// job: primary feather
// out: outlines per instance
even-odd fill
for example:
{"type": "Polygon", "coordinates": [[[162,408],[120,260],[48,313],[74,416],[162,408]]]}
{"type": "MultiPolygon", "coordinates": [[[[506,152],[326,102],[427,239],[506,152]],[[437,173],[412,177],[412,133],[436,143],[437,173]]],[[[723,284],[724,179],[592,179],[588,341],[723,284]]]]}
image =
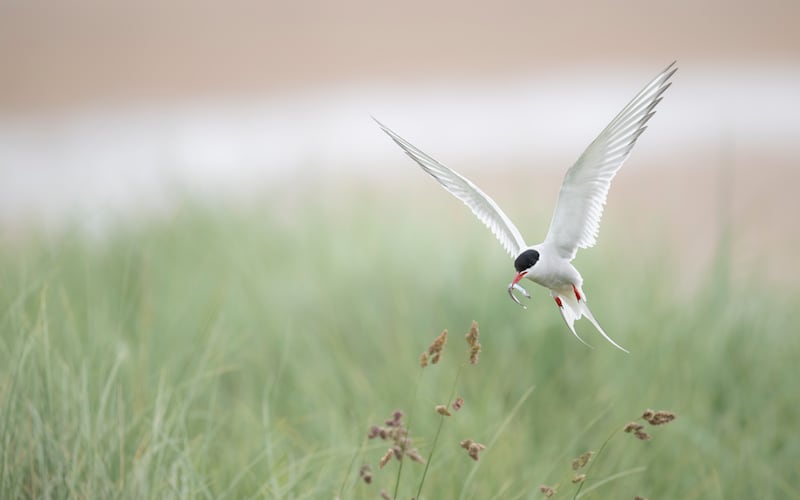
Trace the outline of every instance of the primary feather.
{"type": "Polygon", "coordinates": [[[545,242],[553,244],[562,258],[573,260],[578,248],[589,248],[595,244],[603,211],[611,181],[629,155],[638,138],[646,128],[646,124],[653,115],[655,106],[660,102],[662,93],[672,84],[667,82],[677,69],[674,61],[648,84],[623,109],[588,147],[577,161],[566,173],[545,242]]]}
{"type": "Polygon", "coordinates": [[[483,224],[487,226],[512,258],[517,256],[526,245],[519,231],[516,227],[494,201],[469,180],[434,159],[398,135],[373,117],[375,121],[388,136],[406,152],[425,171],[433,177],[449,192],[466,204],[483,224]]]}

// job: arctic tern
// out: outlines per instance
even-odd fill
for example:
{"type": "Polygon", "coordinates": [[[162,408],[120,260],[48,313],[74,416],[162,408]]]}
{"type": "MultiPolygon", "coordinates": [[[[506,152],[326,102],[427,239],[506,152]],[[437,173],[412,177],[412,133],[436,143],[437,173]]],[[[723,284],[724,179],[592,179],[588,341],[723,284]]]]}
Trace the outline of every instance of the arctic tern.
{"type": "Polygon", "coordinates": [[[677,70],[674,61],[648,83],[622,110],[587,148],[565,175],[547,235],[542,243],[530,246],[526,244],[519,230],[495,202],[468,179],[442,164],[401,137],[373,117],[382,130],[416,162],[448,191],[467,205],[482,223],[488,227],[514,261],[516,274],[508,287],[509,296],[518,304],[523,305],[513,293],[515,289],[530,300],[530,294],[518,284],[524,277],[548,289],[569,329],[577,339],[589,346],[575,331],[574,322],[585,315],[605,339],[621,350],[629,352],[607,335],[589,310],[582,287],[583,279],[571,262],[579,248],[588,248],[595,245],[600,222],[611,181],[629,155],[638,138],[644,131],[664,93],[671,84],[669,80],[677,70]]]}

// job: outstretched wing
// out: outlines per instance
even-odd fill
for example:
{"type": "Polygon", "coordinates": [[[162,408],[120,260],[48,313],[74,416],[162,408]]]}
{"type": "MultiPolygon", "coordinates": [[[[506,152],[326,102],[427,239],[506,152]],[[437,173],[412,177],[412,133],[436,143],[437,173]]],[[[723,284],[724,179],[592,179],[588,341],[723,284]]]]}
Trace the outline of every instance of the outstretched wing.
{"type": "Polygon", "coordinates": [[[508,254],[514,259],[526,245],[519,231],[494,201],[469,180],[456,172],[440,163],[405,140],[373,117],[376,122],[386,134],[408,154],[425,171],[433,177],[448,191],[467,205],[482,223],[488,227],[499,241],[508,254]]]}
{"type": "Polygon", "coordinates": [[[629,155],[638,138],[646,128],[646,124],[653,115],[664,91],[672,84],[668,81],[677,69],[674,61],[635,96],[588,147],[577,161],[567,172],[560,191],[557,203],[545,242],[552,243],[563,258],[574,259],[577,249],[591,247],[595,244],[603,211],[611,181],[629,155]]]}

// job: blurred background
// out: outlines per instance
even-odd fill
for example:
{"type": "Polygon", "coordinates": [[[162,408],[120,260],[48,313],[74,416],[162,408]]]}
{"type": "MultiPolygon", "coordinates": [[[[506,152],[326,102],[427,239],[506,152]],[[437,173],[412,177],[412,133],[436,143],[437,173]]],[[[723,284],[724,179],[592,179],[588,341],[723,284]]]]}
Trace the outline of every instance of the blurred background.
{"type": "Polygon", "coordinates": [[[785,433],[800,426],[796,381],[790,374],[800,355],[800,282],[798,276],[800,153],[800,2],[795,0],[739,1],[467,2],[459,1],[137,2],[0,0],[0,498],[377,498],[380,489],[399,485],[399,498],[541,498],[539,484],[559,485],[571,497],[571,458],[602,446],[605,439],[648,407],[675,411],[679,418],[645,444],[619,432],[585,482],[587,498],[799,498],[800,441],[785,433]],[[679,69],[657,112],[612,185],[597,246],[575,258],[594,314],[611,336],[633,353],[627,356],[602,341],[586,320],[575,325],[594,350],[571,337],[545,290],[531,284],[532,300],[524,311],[506,297],[512,264],[491,234],[380,131],[370,114],[429,154],[469,177],[499,203],[532,244],[545,235],[564,172],[614,116],[643,86],[675,59],[679,69]],[[430,460],[427,480],[421,464],[377,469],[387,443],[365,440],[366,430],[399,408],[407,412],[415,447],[430,460]],[[419,370],[418,354],[446,327],[452,332],[442,364],[419,370]],[[481,325],[481,364],[467,366],[461,339],[474,318],[481,325]],[[443,425],[433,408],[457,392],[467,403],[443,425]],[[476,463],[457,446],[466,436],[488,446],[476,463]],[[373,464],[373,489],[357,477],[361,464],[373,464]]]}
{"type": "MultiPolygon", "coordinates": [[[[799,180],[800,36],[794,28],[800,5],[790,0],[647,3],[505,2],[501,3],[411,2],[399,4],[368,2],[72,2],[10,1],[0,4],[0,220],[5,234],[18,234],[32,227],[61,227],[67,219],[96,232],[118,215],[163,213],[188,196],[228,200],[269,199],[275,191],[302,190],[311,196],[334,196],[347,185],[382,191],[399,200],[408,195],[440,197],[441,193],[373,124],[370,113],[446,164],[465,173],[495,196],[533,240],[526,216],[547,220],[563,173],[620,108],[656,73],[676,58],[680,70],[655,119],[611,190],[608,222],[610,227],[653,225],[681,250],[689,275],[708,264],[721,223],[733,226],[734,257],[746,268],[757,258],[772,281],[792,281],[798,232],[789,217],[800,209],[793,191],[799,180]]],[[[472,223],[463,213],[454,221],[472,223]]]]}

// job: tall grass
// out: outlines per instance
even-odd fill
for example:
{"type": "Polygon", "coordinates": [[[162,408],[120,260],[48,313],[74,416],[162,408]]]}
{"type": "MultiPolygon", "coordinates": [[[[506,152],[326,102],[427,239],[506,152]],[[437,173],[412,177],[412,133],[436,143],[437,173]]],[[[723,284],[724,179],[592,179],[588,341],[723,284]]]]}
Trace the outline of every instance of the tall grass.
{"type": "MultiPolygon", "coordinates": [[[[614,241],[605,241],[578,261],[595,314],[607,330],[633,351],[626,356],[596,338],[593,351],[573,341],[548,297],[541,289],[526,312],[509,301],[503,290],[512,268],[488,233],[467,223],[463,229],[416,214],[401,214],[374,200],[358,198],[338,206],[309,202],[302,213],[288,217],[270,207],[246,212],[194,207],[165,220],[123,225],[98,241],[70,235],[6,242],[0,252],[0,497],[163,498],[329,498],[376,498],[381,487],[392,492],[396,475],[376,473],[373,486],[358,479],[359,466],[386,448],[365,438],[370,423],[382,420],[398,407],[434,408],[449,391],[458,356],[447,356],[415,392],[418,354],[443,327],[465,332],[473,318],[481,324],[481,365],[461,373],[458,384],[466,406],[443,427],[423,490],[424,498],[542,498],[539,485],[559,482],[575,456],[600,447],[607,436],[647,407],[672,409],[681,417],[651,442],[614,438],[587,477],[581,498],[800,498],[796,467],[800,460],[800,442],[792,436],[800,421],[794,362],[800,358],[800,290],[776,290],[756,283],[733,284],[724,301],[717,300],[711,271],[699,292],[673,291],[668,263],[682,258],[643,249],[641,262],[615,262],[614,241]],[[468,436],[489,445],[477,463],[457,443],[468,436]]],[[[423,455],[440,420],[416,415],[412,425],[423,455]]],[[[414,496],[418,481],[401,482],[398,499],[414,496]]],[[[590,324],[577,324],[590,340],[590,324]]],[[[423,470],[406,463],[410,475],[423,470]]]]}

